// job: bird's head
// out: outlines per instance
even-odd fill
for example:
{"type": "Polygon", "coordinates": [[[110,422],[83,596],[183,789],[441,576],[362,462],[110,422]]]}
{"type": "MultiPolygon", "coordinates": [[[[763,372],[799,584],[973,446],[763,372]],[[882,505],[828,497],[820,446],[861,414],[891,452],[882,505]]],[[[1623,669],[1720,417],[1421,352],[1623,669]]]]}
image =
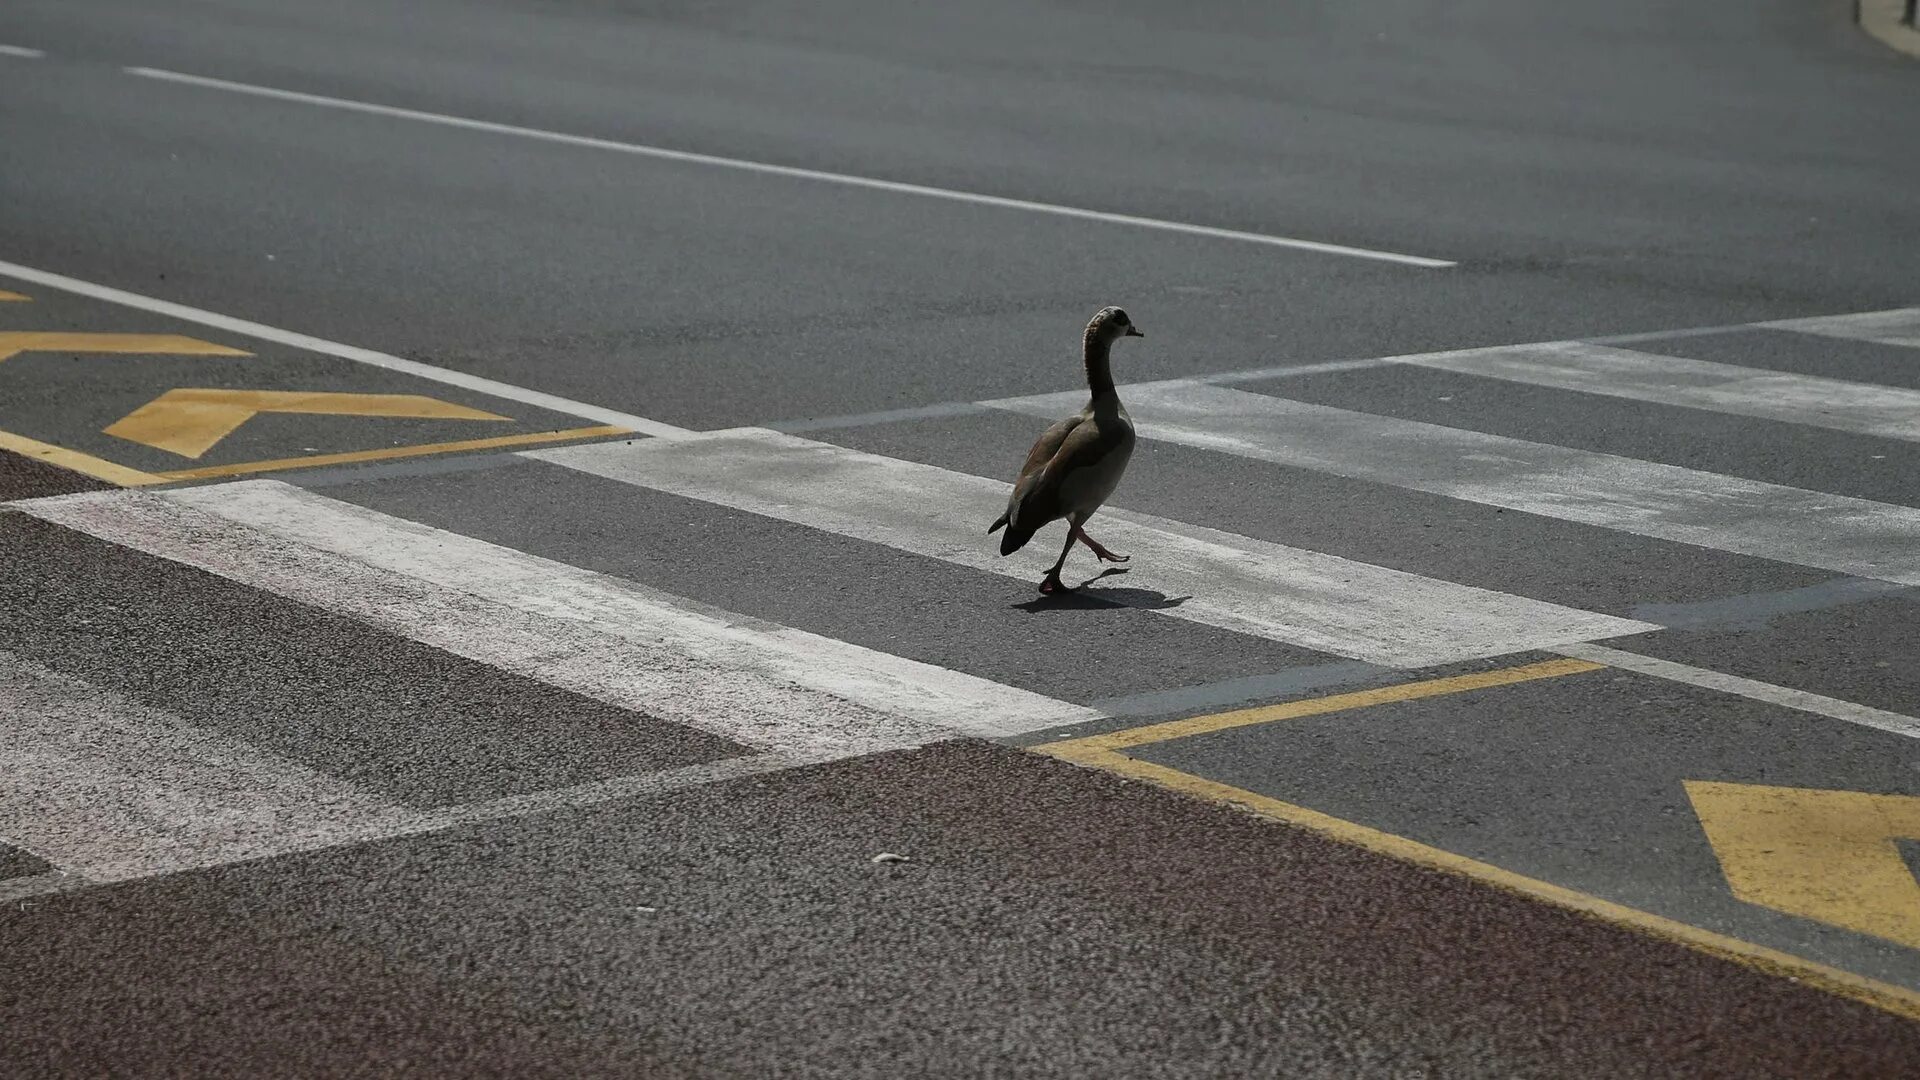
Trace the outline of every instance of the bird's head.
{"type": "Polygon", "coordinates": [[[1097,312],[1087,326],[1086,333],[1089,340],[1099,340],[1108,344],[1122,337],[1144,337],[1143,333],[1137,329],[1124,309],[1109,305],[1097,312]]]}

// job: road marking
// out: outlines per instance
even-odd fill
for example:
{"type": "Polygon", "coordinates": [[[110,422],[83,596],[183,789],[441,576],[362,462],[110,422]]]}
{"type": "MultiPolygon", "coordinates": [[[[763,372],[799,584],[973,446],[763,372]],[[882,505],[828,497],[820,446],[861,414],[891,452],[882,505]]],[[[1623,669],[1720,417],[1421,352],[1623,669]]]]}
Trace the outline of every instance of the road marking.
{"type": "Polygon", "coordinates": [[[700,605],[635,584],[344,503],[268,479],[159,492],[97,492],[16,502],[13,508],[69,528],[371,624],[437,648],[607,703],[760,748],[803,754],[852,754],[914,746],[957,735],[1006,736],[1099,718],[1095,711],[955,671],[700,605]]]}
{"type": "Polygon", "coordinates": [[[403,446],[165,471],[153,474],[147,483],[225,478],[271,472],[463,452],[526,446],[634,434],[614,425],[582,428],[429,444],[403,446]]]}
{"type": "Polygon", "coordinates": [[[638,416],[394,356],[85,281],[0,260],[0,274],[66,292],[186,321],[386,370],[390,370],[563,414],[662,438],[684,437],[691,431],[638,416]]]}
{"type": "Polygon", "coordinates": [[[43,58],[46,54],[43,50],[11,45],[0,44],[0,55],[32,59],[43,58]]]}
{"type": "Polygon", "coordinates": [[[32,302],[32,298],[23,294],[2,289],[0,289],[0,302],[32,302]]]}
{"type": "Polygon", "coordinates": [[[0,837],[58,867],[54,872],[0,881],[0,900],[8,901],[113,882],[450,829],[462,825],[651,795],[835,760],[843,751],[755,755],[452,806],[418,810],[393,803],[345,781],[227,737],[0,650],[0,837]]]}
{"type": "Polygon", "coordinates": [[[1754,325],[1761,328],[1793,331],[1815,335],[1896,345],[1920,347],[1920,308],[1905,308],[1874,312],[1763,322],[1754,325]]]}
{"type": "Polygon", "coordinates": [[[1405,364],[1499,380],[1818,427],[1906,441],[1920,441],[1920,391],[1882,386],[1578,343],[1455,351],[1402,358],[1405,364]]]}
{"type": "Polygon", "coordinates": [[[1893,841],[1900,838],[1920,840],[1920,797],[1688,780],[1686,791],[1734,895],[1740,900],[1859,933],[1880,937],[1911,949],[1920,949],[1920,882],[1893,841]]]}
{"type": "Polygon", "coordinates": [[[1395,685],[1152,724],[1038,747],[1041,752],[1065,760],[1078,761],[1135,747],[1248,726],[1322,714],[1585,673],[1603,669],[1607,665],[1576,659],[1561,659],[1496,670],[1395,685]]]}
{"type": "Polygon", "coordinates": [[[1598,645],[1580,644],[1552,648],[1560,654],[1646,675],[1739,696],[1911,738],[1920,738],[1920,720],[1893,712],[1804,691],[1598,645]]]}
{"type": "MultiPolygon", "coordinates": [[[[1920,509],[1806,490],[1629,458],[1324,406],[1187,381],[1132,385],[1122,392],[1142,436],[1250,458],[1645,536],[1903,584],[1920,584],[1920,509]]],[[[1084,403],[1085,392],[992,401],[997,408],[1049,418],[1084,403]]]]}
{"type": "MultiPolygon", "coordinates": [[[[1110,598],[1171,617],[1395,667],[1415,667],[1458,659],[1517,652],[1555,642],[1583,641],[1644,632],[1655,626],[1421,576],[1124,510],[1102,509],[1098,531],[1104,544],[1137,554],[1127,591],[1110,598]],[[1164,596],[1142,598],[1141,587],[1165,590],[1164,596]]],[[[1005,503],[1006,483],[759,429],[740,429],[687,440],[608,443],[523,452],[525,456],[615,481],[698,499],[991,573],[1034,580],[1047,553],[1039,550],[1022,560],[1001,559],[984,526],[1005,503]]]]}
{"type": "MultiPolygon", "coordinates": [[[[947,402],[853,414],[797,418],[769,423],[764,427],[795,434],[898,422],[909,420],[974,414],[994,408],[996,402],[947,402]]],[[[1414,362],[1434,354],[1422,353],[1301,363],[1271,365],[1188,376],[1185,381],[1219,385],[1381,368],[1414,362]]],[[[1725,324],[1519,344],[1503,348],[1549,348],[1568,345],[1623,345],[1651,341],[1724,334],[1769,324],[1725,324]]],[[[1133,388],[1125,384],[1120,388],[1124,395],[1133,388]]],[[[1838,316],[1824,318],[1848,319],[1854,316],[1838,316]]]]}
{"type": "Polygon", "coordinates": [[[195,459],[260,413],[511,422],[510,418],[433,398],[417,395],[183,388],[170,390],[104,429],[106,434],[195,459]]]}
{"type": "Polygon", "coordinates": [[[247,357],[253,354],[226,346],[178,335],[166,334],[150,334],[17,331],[0,333],[0,362],[29,351],[119,354],[155,354],[247,357]]]}
{"type": "Polygon", "coordinates": [[[256,749],[243,742],[202,731],[172,716],[50,671],[22,657],[0,653],[0,836],[91,882],[115,881],[266,856],[297,848],[370,838],[413,823],[418,815],[329,776],[256,749]]]}
{"type": "Polygon", "coordinates": [[[127,67],[125,72],[139,77],[264,98],[607,151],[679,163],[707,166],[935,199],[1240,242],[1433,269],[1456,266],[1453,261],[1262,233],[1233,230],[895,181],[669,149],[661,147],[551,131],[143,67],[127,67]]]}
{"type": "MultiPolygon", "coordinates": [[[[1124,731],[1030,747],[1031,751],[1157,786],[1319,834],[1333,840],[1425,868],[1465,877],[1485,885],[1545,903],[1872,1006],[1903,1017],[1920,1020],[1920,993],[1634,908],[1294,804],[1127,755],[1115,745],[1115,737],[1133,734],[1124,731]]],[[[1269,707],[1268,711],[1303,716],[1433,695],[1426,691],[1395,698],[1379,698],[1377,690],[1269,707]]],[[[1133,730],[1141,732],[1160,731],[1169,739],[1200,732],[1175,723],[1133,730]]],[[[1481,677],[1539,669],[1539,664],[1485,673],[1481,677]]],[[[1443,679],[1407,685],[1418,690],[1452,681],[1443,679]]],[[[1124,744],[1127,750],[1159,740],[1153,738],[1124,744]]],[[[1240,717],[1264,710],[1242,710],[1224,716],[1240,717]]],[[[1265,717],[1223,726],[1269,722],[1265,717]]],[[[1531,675],[1531,679],[1556,677],[1550,673],[1531,675]]],[[[1195,718],[1202,725],[1213,718],[1195,718]]],[[[1508,679],[1504,684],[1528,680],[1508,679]]]]}
{"type": "MultiPolygon", "coordinates": [[[[1074,762],[1321,834],[1330,839],[1422,867],[1465,877],[1489,886],[1653,937],[1912,1019],[1920,1020],[1920,993],[1597,897],[1264,795],[1112,752],[1074,762]]],[[[1050,754],[1061,747],[1057,744],[1033,749],[1050,754]]]]}
{"type": "Polygon", "coordinates": [[[127,467],[110,461],[6,431],[0,429],[0,450],[7,450],[110,483],[126,487],[134,487],[164,482],[166,478],[127,467]]]}

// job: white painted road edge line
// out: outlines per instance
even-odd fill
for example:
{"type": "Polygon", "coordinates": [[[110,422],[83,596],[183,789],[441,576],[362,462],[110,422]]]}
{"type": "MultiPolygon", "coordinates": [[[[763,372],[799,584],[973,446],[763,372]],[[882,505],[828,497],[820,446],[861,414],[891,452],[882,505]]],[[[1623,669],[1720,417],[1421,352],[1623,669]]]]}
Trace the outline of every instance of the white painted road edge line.
{"type": "Polygon", "coordinates": [[[41,50],[12,45],[0,44],[0,55],[32,59],[43,58],[46,54],[41,50]]]}
{"type": "Polygon", "coordinates": [[[1543,650],[1599,664],[1773,704],[1911,738],[1920,738],[1920,719],[1843,700],[1593,644],[1578,644],[1543,650]]]}
{"type": "Polygon", "coordinates": [[[773,164],[559,132],[294,91],[146,67],[126,67],[124,72],[143,78],[305,104],[622,153],[688,164],[701,165],[979,205],[1227,240],[1432,269],[1455,267],[1453,261],[1288,237],[1205,226],[791,166],[773,164]]]}
{"type": "Polygon", "coordinates": [[[424,363],[246,320],[0,260],[0,274],[78,295],[379,368],[386,369],[504,399],[631,430],[648,436],[672,438],[693,434],[689,430],[638,416],[424,363]]]}

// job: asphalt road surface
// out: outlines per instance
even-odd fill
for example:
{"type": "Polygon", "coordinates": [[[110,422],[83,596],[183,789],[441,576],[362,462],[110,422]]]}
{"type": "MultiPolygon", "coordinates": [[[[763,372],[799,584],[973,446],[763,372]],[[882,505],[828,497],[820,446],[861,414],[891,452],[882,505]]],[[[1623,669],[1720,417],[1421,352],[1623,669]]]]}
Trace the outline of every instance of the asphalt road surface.
{"type": "Polygon", "coordinates": [[[1914,1076],[1920,1063],[1920,517],[1920,64],[1860,34],[1843,2],[1615,3],[736,5],[554,0],[11,0],[0,14],[0,1072],[10,1075],[723,1076],[1914,1076]],[[1116,347],[1115,375],[1142,437],[1122,487],[1089,529],[1133,561],[1117,574],[1076,553],[1063,597],[1035,592],[1059,528],[1005,560],[985,532],[1033,435],[1082,402],[1079,331],[1101,305],[1122,304],[1148,336],[1116,347]]]}

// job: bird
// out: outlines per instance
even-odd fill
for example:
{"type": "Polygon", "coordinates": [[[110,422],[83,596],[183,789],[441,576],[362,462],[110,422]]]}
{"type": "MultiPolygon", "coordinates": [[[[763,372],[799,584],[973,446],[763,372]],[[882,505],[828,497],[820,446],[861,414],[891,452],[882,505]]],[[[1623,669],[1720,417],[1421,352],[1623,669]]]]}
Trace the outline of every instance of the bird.
{"type": "Polygon", "coordinates": [[[999,551],[1003,557],[1021,549],[1039,529],[1055,520],[1066,519],[1070,527],[1061,554],[1038,588],[1044,595],[1068,590],[1059,575],[1076,540],[1085,544],[1101,562],[1125,563],[1131,557],[1113,553],[1087,535],[1082,526],[1115,490],[1129,461],[1135,442],[1135,428],[1117,393],[1110,371],[1110,348],[1120,337],[1145,337],[1122,308],[1107,305],[1088,322],[1083,337],[1083,359],[1091,399],[1085,408],[1051,425],[1032,446],[1019,472],[1005,510],[987,530],[989,534],[1004,528],[999,551]]]}

